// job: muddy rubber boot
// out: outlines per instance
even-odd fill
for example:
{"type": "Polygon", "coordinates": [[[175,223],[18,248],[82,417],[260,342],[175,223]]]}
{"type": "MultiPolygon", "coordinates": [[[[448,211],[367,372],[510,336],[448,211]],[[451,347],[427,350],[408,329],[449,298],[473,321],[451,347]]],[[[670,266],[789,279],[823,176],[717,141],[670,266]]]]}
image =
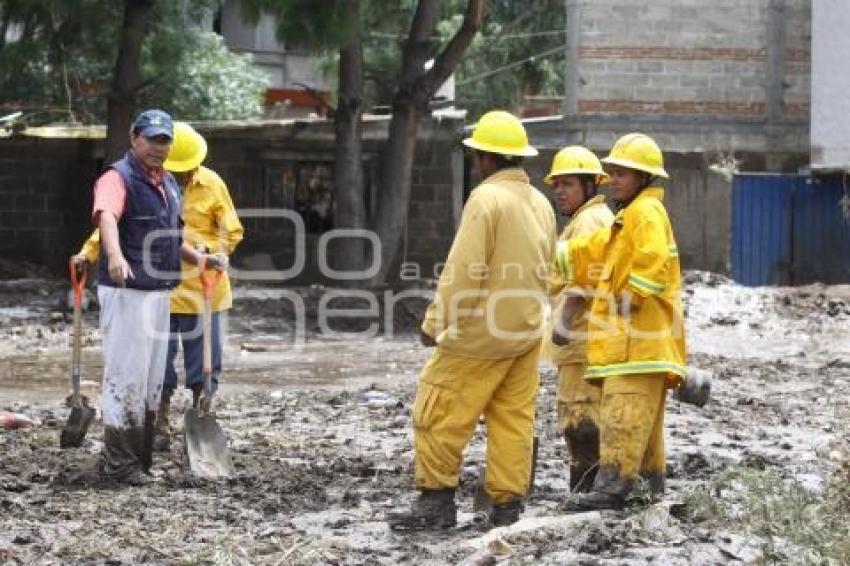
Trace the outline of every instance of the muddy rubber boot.
{"type": "Polygon", "coordinates": [[[663,496],[666,490],[666,480],[664,474],[652,473],[642,473],[641,477],[647,484],[652,500],[660,500],[663,496]]]}
{"type": "Polygon", "coordinates": [[[494,504],[490,516],[490,523],[492,527],[506,526],[514,523],[518,521],[523,510],[524,506],[521,500],[515,500],[501,504],[494,504]]]}
{"type": "Polygon", "coordinates": [[[626,499],[631,493],[634,486],[634,480],[622,477],[615,467],[603,467],[598,470],[594,483],[593,488],[590,492],[574,494],[569,498],[565,505],[565,512],[577,512],[597,510],[622,510],[625,506],[626,499]]]}
{"type": "Polygon", "coordinates": [[[144,421],[143,431],[142,448],[140,455],[140,459],[143,473],[150,475],[153,462],[153,458],[155,435],[155,425],[157,418],[156,412],[152,411],[146,411],[144,421]]]}
{"type": "Polygon", "coordinates": [[[584,493],[574,494],[566,503],[564,509],[567,512],[581,512],[599,510],[622,510],[625,506],[625,499],[621,496],[605,492],[595,490],[588,493],[584,493]]]}
{"type": "Polygon", "coordinates": [[[570,489],[571,493],[589,493],[592,489],[593,483],[596,475],[597,465],[584,463],[570,465],[570,489]]]}
{"type": "Polygon", "coordinates": [[[436,530],[447,529],[456,525],[456,506],[454,498],[455,489],[442,489],[440,490],[422,490],[419,496],[412,504],[409,512],[391,514],[389,518],[390,528],[396,531],[436,530]]]}
{"type": "Polygon", "coordinates": [[[575,493],[587,493],[592,491],[598,468],[599,450],[599,431],[596,425],[588,420],[582,420],[576,427],[570,426],[565,429],[565,437],[570,454],[570,492],[575,493]]]}
{"type": "Polygon", "coordinates": [[[200,409],[200,402],[201,396],[203,389],[203,384],[196,384],[191,387],[193,398],[192,403],[192,407],[196,409],[200,409]]]}
{"type": "Polygon", "coordinates": [[[155,427],[154,452],[170,452],[170,419],[169,415],[170,411],[170,399],[163,396],[161,399],[155,427]]]}

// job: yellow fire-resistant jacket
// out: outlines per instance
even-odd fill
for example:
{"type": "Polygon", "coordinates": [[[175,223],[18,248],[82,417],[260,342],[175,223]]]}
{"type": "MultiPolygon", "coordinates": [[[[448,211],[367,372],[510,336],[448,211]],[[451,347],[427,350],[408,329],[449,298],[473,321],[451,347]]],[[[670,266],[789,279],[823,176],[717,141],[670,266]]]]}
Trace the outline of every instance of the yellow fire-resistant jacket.
{"type": "Polygon", "coordinates": [[[440,279],[433,302],[429,306],[422,327],[423,332],[437,339],[439,350],[458,355],[484,359],[500,359],[518,356],[539,345],[543,331],[541,327],[544,305],[548,302],[547,280],[556,238],[554,213],[548,200],[530,184],[527,174],[520,168],[508,168],[493,174],[473,190],[464,208],[460,224],[440,279]]]}
{"type": "Polygon", "coordinates": [[[624,209],[617,214],[612,227],[559,244],[556,257],[559,268],[568,283],[595,290],[590,311],[586,377],[590,379],[618,375],[666,373],[669,385],[676,385],[685,375],[686,351],[681,296],[680,266],[677,248],[671,225],[662,201],[664,190],[651,187],[644,190],[624,209]],[[617,305],[625,289],[634,294],[637,307],[629,320],[620,313],[617,305]]]}
{"type": "MultiPolygon", "coordinates": [[[[243,229],[224,181],[213,170],[200,166],[183,192],[184,240],[194,248],[203,245],[212,253],[231,254],[243,237],[243,229]]],[[[171,312],[181,314],[199,314],[203,312],[203,296],[196,266],[181,262],[182,281],[171,293],[171,312]]],[[[232,306],[232,294],[228,276],[225,272],[213,293],[211,309],[215,312],[228,309],[232,306]]],[[[99,230],[95,230],[78,253],[92,263],[98,260],[100,252],[99,230]]]]}
{"type": "MultiPolygon", "coordinates": [[[[614,220],[614,215],[606,204],[604,195],[597,195],[585,203],[574,213],[562,232],[558,242],[565,242],[570,239],[595,232],[600,229],[610,227],[614,220]]],[[[551,360],[557,366],[573,363],[585,363],[587,359],[586,349],[587,311],[588,303],[577,311],[570,329],[575,337],[567,346],[558,346],[551,342],[551,331],[544,336],[545,346],[543,355],[551,360]]],[[[553,324],[560,320],[563,303],[563,297],[562,292],[568,284],[558,270],[554,269],[550,284],[550,292],[554,305],[552,310],[553,324]]]]}

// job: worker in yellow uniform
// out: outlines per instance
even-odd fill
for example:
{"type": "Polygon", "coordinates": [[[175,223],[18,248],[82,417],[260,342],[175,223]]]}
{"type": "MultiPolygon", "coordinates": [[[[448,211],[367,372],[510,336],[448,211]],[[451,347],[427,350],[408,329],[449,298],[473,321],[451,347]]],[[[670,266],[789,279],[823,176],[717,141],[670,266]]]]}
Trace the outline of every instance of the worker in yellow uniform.
{"type": "MultiPolygon", "coordinates": [[[[589,301],[578,296],[578,303],[570,317],[570,342],[562,347],[550,342],[547,349],[548,356],[558,369],[558,385],[557,389],[559,429],[564,433],[569,452],[570,473],[569,478],[571,491],[589,491],[598,468],[599,450],[599,402],[602,389],[596,384],[585,381],[587,313],[589,301]]],[[[554,190],[558,207],[569,219],[560,237],[562,242],[612,226],[614,217],[603,196],[598,193],[599,184],[608,181],[597,156],[585,147],[569,146],[559,151],[554,157],[550,172],[543,181],[554,190]]],[[[553,319],[559,322],[564,306],[566,281],[555,269],[549,291],[554,298],[553,319]]]]}
{"type": "Polygon", "coordinates": [[[591,492],[575,495],[567,507],[573,510],[622,508],[640,476],[647,480],[654,494],[663,493],[665,472],[664,421],[666,390],[680,385],[685,376],[686,353],[681,295],[680,266],[675,237],[663,202],[664,190],[655,184],[657,178],[669,178],[663,167],[663,155],[654,140],[643,134],[633,133],[619,138],[603,162],[617,210],[613,226],[558,245],[556,261],[567,284],[593,290],[588,326],[586,379],[602,383],[602,397],[600,411],[600,466],[591,492]]]}
{"type": "MultiPolygon", "coordinates": [[[[227,267],[227,258],[243,238],[243,229],[225,183],[214,171],[201,165],[207,154],[207,144],[203,137],[186,122],[175,122],[173,142],[164,165],[174,176],[183,191],[184,240],[192,246],[214,256],[220,265],[227,267]]],[[[167,450],[170,444],[169,425],[170,400],[177,385],[175,358],[182,341],[187,388],[193,390],[193,403],[197,404],[203,392],[203,342],[202,331],[203,295],[196,267],[183,261],[181,267],[182,275],[181,284],[170,292],[170,335],[166,368],[160,405],[156,423],[155,450],[167,450]]],[[[222,363],[222,338],[220,313],[232,307],[232,296],[229,278],[225,272],[213,293],[211,329],[212,359],[211,394],[217,389],[222,363]]],[[[75,257],[76,262],[87,261],[93,263],[98,259],[100,251],[99,233],[96,229],[75,257]]]]}
{"type": "Polygon", "coordinates": [[[485,489],[495,505],[489,519],[493,525],[510,524],[518,519],[529,487],[536,397],[539,382],[538,365],[543,309],[548,300],[547,280],[556,238],[554,213],[548,200],[531,183],[521,164],[523,157],[536,155],[518,118],[504,111],[491,111],[482,116],[471,136],[462,142],[472,150],[473,165],[481,181],[469,196],[432,303],[428,307],[421,330],[423,344],[437,347],[421,373],[413,409],[415,486],[421,491],[410,511],[391,516],[391,526],[396,530],[450,527],[456,523],[455,491],[458,485],[462,454],[483,413],[488,437],[485,489]]]}

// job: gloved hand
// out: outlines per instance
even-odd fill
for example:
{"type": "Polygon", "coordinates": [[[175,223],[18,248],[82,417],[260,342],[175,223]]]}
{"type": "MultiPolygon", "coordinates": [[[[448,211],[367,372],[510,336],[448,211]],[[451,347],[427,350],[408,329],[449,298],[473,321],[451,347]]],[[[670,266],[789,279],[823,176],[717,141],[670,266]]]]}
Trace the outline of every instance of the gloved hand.
{"type": "Polygon", "coordinates": [[[556,322],[552,337],[553,343],[557,346],[566,346],[570,341],[569,334],[573,324],[573,320],[578,311],[585,301],[584,297],[578,294],[570,293],[566,293],[560,320],[556,322]]]}
{"type": "Polygon", "coordinates": [[[642,301],[641,297],[625,289],[621,294],[618,301],[617,306],[620,317],[629,318],[638,310],[642,301]]]}
{"type": "Polygon", "coordinates": [[[78,271],[82,271],[87,268],[87,264],[88,262],[86,256],[81,254],[78,254],[71,257],[71,261],[78,271]]]}
{"type": "Polygon", "coordinates": [[[223,253],[217,253],[217,254],[206,255],[206,263],[207,267],[219,270],[220,271],[224,271],[228,268],[229,264],[229,259],[227,255],[223,253]]]}
{"type": "Polygon", "coordinates": [[[420,331],[420,340],[423,346],[428,347],[433,347],[437,346],[437,341],[431,336],[427,334],[423,331],[420,331]]]}

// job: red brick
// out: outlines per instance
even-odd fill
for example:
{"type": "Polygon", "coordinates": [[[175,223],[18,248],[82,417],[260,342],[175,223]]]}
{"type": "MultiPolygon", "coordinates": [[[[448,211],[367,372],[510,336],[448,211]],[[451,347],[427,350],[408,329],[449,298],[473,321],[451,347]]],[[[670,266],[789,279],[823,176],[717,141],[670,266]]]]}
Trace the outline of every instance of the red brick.
{"type": "MultiPolygon", "coordinates": [[[[765,60],[765,49],[721,47],[698,47],[690,48],[659,46],[620,46],[602,47],[584,46],[579,49],[579,59],[618,60],[707,61],[740,61],[745,62],[765,60]]],[[[795,52],[795,57],[800,55],[795,52]]]]}
{"type": "Polygon", "coordinates": [[[764,111],[764,102],[699,101],[687,100],[653,101],[621,99],[585,99],[579,101],[579,111],[585,113],[660,113],[683,114],[718,114],[741,115],[761,115],[764,111]]]}

